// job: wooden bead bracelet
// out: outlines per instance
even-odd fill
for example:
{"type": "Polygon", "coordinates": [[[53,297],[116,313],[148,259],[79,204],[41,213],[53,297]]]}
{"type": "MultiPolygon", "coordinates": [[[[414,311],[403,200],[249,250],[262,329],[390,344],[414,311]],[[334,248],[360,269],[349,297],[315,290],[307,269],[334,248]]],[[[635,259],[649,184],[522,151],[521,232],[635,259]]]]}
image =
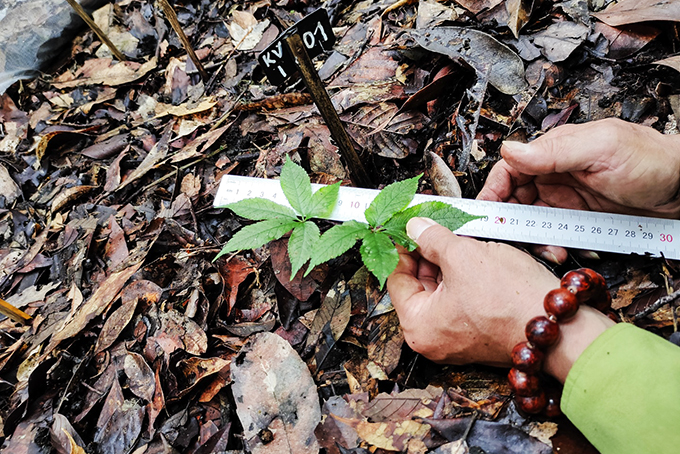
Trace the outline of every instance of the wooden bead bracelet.
{"type": "Polygon", "coordinates": [[[529,321],[525,329],[527,341],[519,343],[514,347],[511,354],[513,366],[508,375],[509,382],[516,397],[516,401],[520,410],[532,414],[544,413],[548,418],[560,415],[559,396],[547,393],[542,389],[540,373],[546,350],[557,342],[560,334],[558,322],[562,322],[571,318],[577,313],[580,304],[587,304],[604,313],[611,305],[611,297],[608,291],[603,277],[591,269],[581,268],[564,274],[560,282],[560,288],[550,291],[544,299],[544,306],[547,316],[538,316],[529,321]]]}

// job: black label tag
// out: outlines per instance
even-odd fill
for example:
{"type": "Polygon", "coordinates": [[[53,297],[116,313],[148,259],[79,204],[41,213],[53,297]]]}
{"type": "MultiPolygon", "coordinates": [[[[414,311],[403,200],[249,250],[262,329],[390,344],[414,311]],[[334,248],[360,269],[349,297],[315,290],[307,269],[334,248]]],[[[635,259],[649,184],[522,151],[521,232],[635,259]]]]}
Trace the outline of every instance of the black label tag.
{"type": "Polygon", "coordinates": [[[285,31],[258,56],[258,60],[270,82],[276,85],[280,85],[298,69],[294,58],[290,53],[284,41],[287,37],[296,34],[300,35],[309,56],[313,58],[326,50],[330,50],[335,43],[335,39],[326,10],[321,8],[305,17],[285,31]]]}

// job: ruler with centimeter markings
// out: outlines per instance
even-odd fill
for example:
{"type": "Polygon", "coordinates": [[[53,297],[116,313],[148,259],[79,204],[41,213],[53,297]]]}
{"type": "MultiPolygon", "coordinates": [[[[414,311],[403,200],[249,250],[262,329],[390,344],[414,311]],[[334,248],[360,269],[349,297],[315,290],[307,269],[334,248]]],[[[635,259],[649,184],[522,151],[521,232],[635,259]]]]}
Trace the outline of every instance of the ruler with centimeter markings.
{"type": "MultiPolygon", "coordinates": [[[[671,259],[680,259],[680,221],[664,219],[524,205],[416,194],[411,205],[427,201],[441,201],[472,214],[485,217],[470,222],[457,230],[457,234],[480,238],[522,242],[628,254],[632,253],[659,256],[671,259]]],[[[289,206],[278,180],[227,175],[222,178],[213,206],[218,207],[247,198],[260,197],[289,206]]],[[[355,220],[365,222],[364,211],[379,192],[375,190],[342,186],[340,190],[336,207],[328,218],[335,221],[355,220]]],[[[322,185],[312,185],[314,192],[322,185]]]]}

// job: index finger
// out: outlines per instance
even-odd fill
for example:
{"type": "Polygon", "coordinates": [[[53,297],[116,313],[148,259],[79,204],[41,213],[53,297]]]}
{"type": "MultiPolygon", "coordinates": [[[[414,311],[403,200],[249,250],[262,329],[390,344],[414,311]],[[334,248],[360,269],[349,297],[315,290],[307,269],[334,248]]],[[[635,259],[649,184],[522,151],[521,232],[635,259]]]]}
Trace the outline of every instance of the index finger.
{"type": "Polygon", "coordinates": [[[535,185],[533,183],[535,177],[520,172],[511,166],[504,160],[499,160],[491,170],[483,187],[477,197],[478,200],[483,200],[501,202],[505,202],[516,201],[523,204],[531,204],[535,199],[537,194],[535,185]]]}

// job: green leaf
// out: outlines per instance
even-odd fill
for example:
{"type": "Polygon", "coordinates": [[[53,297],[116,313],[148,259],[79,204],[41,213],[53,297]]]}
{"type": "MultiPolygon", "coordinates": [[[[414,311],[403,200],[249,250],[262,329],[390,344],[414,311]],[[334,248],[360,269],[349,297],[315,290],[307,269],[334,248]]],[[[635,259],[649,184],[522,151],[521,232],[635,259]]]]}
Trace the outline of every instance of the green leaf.
{"type": "Polygon", "coordinates": [[[281,237],[296,226],[300,222],[286,218],[276,218],[263,221],[244,227],[240,230],[229,240],[218,254],[213,261],[227,253],[239,250],[256,248],[281,237]]]}
{"type": "Polygon", "coordinates": [[[314,248],[309,265],[305,274],[305,276],[316,266],[342,254],[354,246],[357,240],[363,237],[370,232],[369,227],[367,224],[351,220],[335,226],[326,231],[317,242],[314,248]]]}
{"type": "Polygon", "coordinates": [[[360,250],[361,256],[364,263],[368,270],[374,274],[378,280],[382,289],[387,278],[394,270],[397,266],[399,259],[398,253],[390,237],[386,234],[382,232],[370,232],[364,236],[360,250]]]}
{"type": "Polygon", "coordinates": [[[386,228],[383,232],[391,237],[394,242],[402,246],[410,251],[417,249],[418,245],[412,240],[408,237],[405,231],[394,230],[386,228]]]}
{"type": "Polygon", "coordinates": [[[288,207],[279,204],[264,198],[250,198],[225,205],[218,208],[226,208],[231,210],[239,216],[253,220],[259,220],[279,218],[284,218],[295,219],[296,215],[294,211],[288,207]]]}
{"type": "Polygon", "coordinates": [[[312,195],[311,183],[308,175],[304,169],[292,161],[289,156],[286,156],[286,160],[283,166],[280,177],[280,183],[283,191],[289,203],[296,211],[306,218],[309,217],[309,212],[311,207],[312,195]]]}
{"type": "Polygon", "coordinates": [[[288,249],[291,266],[291,273],[290,280],[293,280],[299,270],[311,257],[315,244],[319,241],[320,233],[318,226],[310,221],[299,223],[294,229],[290,237],[288,244],[288,249]]]}
{"type": "Polygon", "coordinates": [[[421,175],[388,185],[377,195],[365,212],[366,219],[371,226],[376,227],[382,225],[391,218],[394,214],[408,206],[416,192],[421,175]]]}
{"type": "Polygon", "coordinates": [[[482,218],[483,216],[472,215],[443,202],[430,201],[415,205],[404,210],[394,215],[389,221],[385,223],[385,227],[390,230],[400,231],[404,231],[408,220],[414,217],[427,217],[454,231],[458,229],[468,222],[473,220],[482,218]]]}
{"type": "Polygon", "coordinates": [[[308,216],[316,218],[325,218],[332,212],[335,207],[338,197],[340,184],[339,182],[332,185],[322,187],[312,195],[308,216]]]}

